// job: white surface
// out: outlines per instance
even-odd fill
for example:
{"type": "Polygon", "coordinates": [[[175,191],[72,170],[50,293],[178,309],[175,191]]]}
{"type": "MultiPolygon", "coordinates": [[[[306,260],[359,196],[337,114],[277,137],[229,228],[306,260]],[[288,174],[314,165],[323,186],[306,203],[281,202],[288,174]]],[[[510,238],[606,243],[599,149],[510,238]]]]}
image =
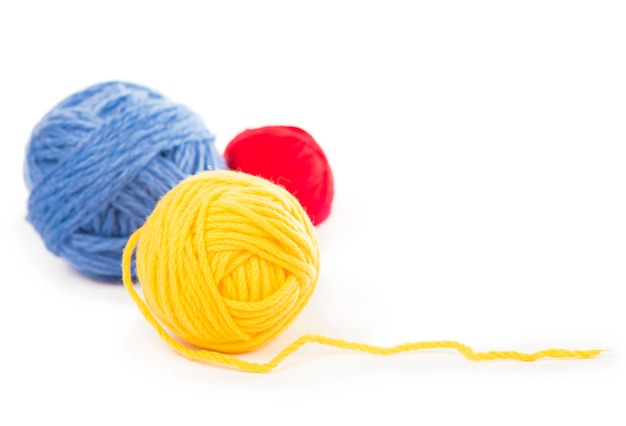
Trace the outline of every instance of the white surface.
{"type": "Polygon", "coordinates": [[[232,2],[215,8],[208,2],[57,2],[3,2],[0,8],[0,125],[2,189],[2,267],[0,379],[0,424],[315,424],[362,423],[519,425],[524,424],[626,424],[624,401],[626,246],[626,8],[621,1],[429,2],[313,2],[305,8],[288,2],[232,2]],[[322,251],[321,282],[307,309],[282,337],[246,359],[266,360],[301,333],[314,332],[381,345],[427,339],[457,339],[479,350],[508,349],[531,351],[552,347],[614,349],[597,360],[475,363],[449,351],[422,352],[384,358],[307,346],[267,376],[241,373],[189,361],[172,352],[143,319],[122,287],[98,284],[71,271],[64,261],[47,252],[37,234],[25,221],[27,193],[21,177],[24,149],[32,127],[57,101],[89,84],[117,78],[148,85],[200,112],[217,136],[220,149],[242,128],[271,124],[293,124],[310,131],[328,154],[336,177],[336,198],[331,218],[317,229],[322,251]]]}

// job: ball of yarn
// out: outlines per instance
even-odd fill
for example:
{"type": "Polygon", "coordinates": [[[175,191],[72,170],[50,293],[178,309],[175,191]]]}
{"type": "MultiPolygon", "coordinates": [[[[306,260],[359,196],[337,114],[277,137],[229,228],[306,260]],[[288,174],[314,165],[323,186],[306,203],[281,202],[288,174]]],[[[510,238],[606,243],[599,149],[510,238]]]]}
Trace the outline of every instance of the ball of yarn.
{"type": "Polygon", "coordinates": [[[64,258],[77,270],[90,277],[107,281],[121,281],[121,254],[130,234],[142,225],[158,200],[185,177],[200,171],[226,168],[224,161],[214,146],[214,138],[200,117],[185,106],[175,103],[149,88],[125,82],[107,82],[89,87],[68,97],[53,108],[34,128],[26,150],[25,179],[29,194],[27,218],[41,236],[48,250],[64,258]]]}
{"type": "Polygon", "coordinates": [[[256,349],[271,340],[287,327],[306,305],[317,283],[319,271],[319,251],[313,226],[300,204],[288,191],[262,178],[233,171],[216,171],[197,174],[184,180],[161,199],[143,226],[129,241],[129,247],[138,239],[136,250],[137,275],[149,311],[168,329],[181,339],[198,347],[226,353],[239,353],[256,349]]]}
{"type": "Polygon", "coordinates": [[[301,205],[287,190],[262,178],[236,171],[214,171],[200,173],[185,179],[160,200],[145,224],[130,236],[122,256],[124,285],[144,316],[166,343],[178,353],[190,359],[218,364],[256,373],[267,373],[304,345],[312,343],[378,355],[386,355],[429,349],[454,349],[470,360],[512,359],[527,362],[546,357],[563,358],[592,358],[602,353],[599,349],[583,350],[549,349],[528,353],[508,350],[479,352],[460,342],[445,340],[407,342],[387,347],[349,341],[317,334],[303,334],[266,363],[247,361],[231,355],[257,349],[281,333],[297,316],[306,305],[314,290],[319,277],[319,251],[313,225],[301,205]],[[135,248],[138,278],[143,292],[143,298],[138,294],[131,277],[131,259],[135,248]]]}
{"type": "Polygon", "coordinates": [[[327,157],[312,136],[301,128],[286,126],[267,126],[253,129],[248,129],[238,134],[226,147],[224,155],[228,168],[262,177],[284,187],[299,200],[315,225],[322,223],[330,214],[334,193],[333,175],[327,157]]]}

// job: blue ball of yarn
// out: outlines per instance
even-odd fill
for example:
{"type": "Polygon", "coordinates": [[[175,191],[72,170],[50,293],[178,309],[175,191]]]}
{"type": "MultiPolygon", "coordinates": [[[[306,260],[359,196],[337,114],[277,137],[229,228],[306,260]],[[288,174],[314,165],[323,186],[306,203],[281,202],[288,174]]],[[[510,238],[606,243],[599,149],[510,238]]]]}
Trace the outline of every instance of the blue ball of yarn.
{"type": "Polygon", "coordinates": [[[148,88],[125,82],[105,82],[73,94],[53,108],[35,127],[27,147],[24,175],[29,194],[27,219],[41,236],[48,250],[65,259],[78,271],[89,277],[106,281],[121,281],[121,254],[130,234],[143,224],[159,199],[184,178],[201,171],[227,168],[214,143],[214,137],[198,115],[185,106],[174,102],[148,88]]]}

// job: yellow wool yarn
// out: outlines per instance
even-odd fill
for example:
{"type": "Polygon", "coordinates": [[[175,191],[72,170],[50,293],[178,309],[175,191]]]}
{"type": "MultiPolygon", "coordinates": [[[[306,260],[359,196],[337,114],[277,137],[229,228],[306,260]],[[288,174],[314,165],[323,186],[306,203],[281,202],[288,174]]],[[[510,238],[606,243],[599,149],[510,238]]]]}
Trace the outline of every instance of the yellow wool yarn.
{"type": "Polygon", "coordinates": [[[311,342],[380,355],[424,349],[441,348],[455,349],[468,359],[477,360],[511,359],[530,362],[543,357],[565,358],[570,357],[589,358],[600,354],[600,350],[580,350],[550,349],[530,354],[511,351],[475,352],[469,347],[455,341],[439,341],[408,343],[392,347],[380,347],[312,334],[304,335],[288,346],[269,362],[263,364],[245,361],[229,355],[253,350],[262,346],[280,334],[296,317],[309,301],[318,280],[320,266],[318,245],[313,225],[298,201],[285,189],[264,179],[235,171],[212,171],[197,174],[184,180],[161,199],[144,225],[130,237],[123,255],[123,280],[125,286],[143,314],[167,343],[179,353],[191,359],[212,362],[252,372],[270,372],[284,359],[303,345],[311,342]],[[143,292],[143,299],[134,288],[131,276],[131,259],[136,247],[136,274],[143,292]]]}
{"type": "Polygon", "coordinates": [[[319,251],[312,224],[296,199],[267,180],[236,172],[206,172],[188,178],[164,196],[142,228],[136,253],[137,276],[141,284],[146,302],[153,314],[170,330],[187,342],[199,347],[230,353],[246,352],[264,345],[288,326],[307,303],[317,283],[319,270],[319,251]]]}

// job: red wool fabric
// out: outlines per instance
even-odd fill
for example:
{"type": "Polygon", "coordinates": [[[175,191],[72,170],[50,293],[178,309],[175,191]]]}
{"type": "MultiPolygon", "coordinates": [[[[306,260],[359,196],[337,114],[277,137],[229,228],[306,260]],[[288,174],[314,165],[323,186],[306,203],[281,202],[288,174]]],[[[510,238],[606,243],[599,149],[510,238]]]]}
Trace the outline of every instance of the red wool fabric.
{"type": "Polygon", "coordinates": [[[247,129],[236,136],[226,147],[224,155],[229,170],[235,170],[262,177],[282,186],[298,199],[315,225],[322,223],[329,216],[334,195],[334,185],[332,172],[325,154],[311,135],[298,127],[286,126],[267,126],[253,129],[247,129]]]}

